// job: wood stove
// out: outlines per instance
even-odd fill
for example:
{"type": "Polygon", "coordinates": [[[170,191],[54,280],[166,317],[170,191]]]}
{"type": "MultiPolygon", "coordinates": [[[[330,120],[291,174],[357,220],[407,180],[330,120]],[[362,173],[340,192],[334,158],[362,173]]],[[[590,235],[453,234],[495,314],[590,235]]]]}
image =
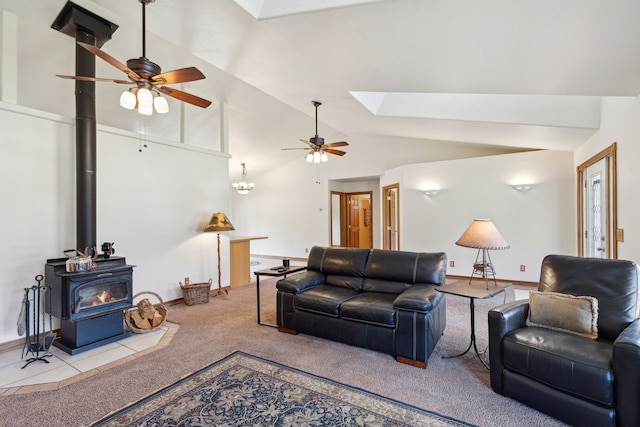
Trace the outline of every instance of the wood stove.
{"type": "MultiPolygon", "coordinates": [[[[92,258],[96,265],[88,271],[66,272],[66,259],[50,259],[45,266],[45,283],[51,287],[52,299],[51,314],[60,319],[60,339],[54,341],[54,345],[71,354],[91,349],[120,339],[132,333],[124,330],[123,311],[132,306],[132,276],[133,266],[127,265],[124,257],[97,256],[96,227],[96,187],[97,167],[95,81],[75,80],[76,108],[76,232],[77,250],[92,258]]],[[[53,23],[52,28],[72,37],[77,41],[100,47],[109,40],[119,26],[68,0],[53,23]]],[[[76,76],[95,77],[95,55],[76,44],[76,76]]]]}
{"type": "Polygon", "coordinates": [[[132,275],[134,266],[126,264],[125,258],[121,257],[106,258],[101,256],[94,260],[97,266],[88,271],[78,272],[66,272],[66,258],[48,260],[45,266],[45,276],[52,293],[50,314],[60,319],[60,338],[53,344],[70,354],[75,354],[130,336],[131,332],[124,330],[123,310],[132,307],[132,275]]]}

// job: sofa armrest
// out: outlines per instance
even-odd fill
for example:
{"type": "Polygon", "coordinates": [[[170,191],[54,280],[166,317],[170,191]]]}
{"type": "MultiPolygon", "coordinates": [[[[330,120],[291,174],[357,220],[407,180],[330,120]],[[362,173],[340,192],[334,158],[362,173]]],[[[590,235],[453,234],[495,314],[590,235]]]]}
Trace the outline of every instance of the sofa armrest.
{"type": "Polygon", "coordinates": [[[636,426],[640,425],[640,407],[638,404],[638,396],[640,396],[640,371],[638,367],[640,364],[640,319],[638,319],[625,328],[613,344],[612,366],[615,380],[614,385],[616,424],[622,426],[636,426]]]}
{"type": "Polygon", "coordinates": [[[430,311],[443,295],[435,290],[435,285],[425,285],[417,284],[409,287],[399,294],[394,301],[394,307],[400,309],[426,312],[430,311]]]}
{"type": "Polygon", "coordinates": [[[301,273],[292,275],[288,277],[279,280],[276,284],[278,290],[297,294],[307,289],[325,283],[325,275],[317,271],[306,271],[301,273]]]}
{"type": "Polygon", "coordinates": [[[490,375],[491,385],[494,391],[503,395],[503,371],[504,367],[502,357],[502,341],[504,336],[510,332],[526,326],[526,319],[528,315],[529,305],[528,300],[520,300],[513,302],[501,305],[490,310],[488,314],[489,340],[490,375]]]}

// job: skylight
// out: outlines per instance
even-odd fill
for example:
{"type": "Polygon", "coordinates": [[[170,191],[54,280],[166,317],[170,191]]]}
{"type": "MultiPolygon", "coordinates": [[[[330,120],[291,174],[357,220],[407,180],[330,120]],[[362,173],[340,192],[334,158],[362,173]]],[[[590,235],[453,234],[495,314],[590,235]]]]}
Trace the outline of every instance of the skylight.
{"type": "Polygon", "coordinates": [[[234,0],[236,3],[255,18],[259,20],[267,19],[291,15],[311,12],[348,6],[383,1],[385,0],[289,0],[234,0]]]}
{"type": "Polygon", "coordinates": [[[373,114],[379,116],[425,118],[447,120],[454,120],[565,127],[599,128],[601,98],[596,96],[523,95],[485,94],[420,93],[374,92],[350,91],[351,95],[373,114]]]}

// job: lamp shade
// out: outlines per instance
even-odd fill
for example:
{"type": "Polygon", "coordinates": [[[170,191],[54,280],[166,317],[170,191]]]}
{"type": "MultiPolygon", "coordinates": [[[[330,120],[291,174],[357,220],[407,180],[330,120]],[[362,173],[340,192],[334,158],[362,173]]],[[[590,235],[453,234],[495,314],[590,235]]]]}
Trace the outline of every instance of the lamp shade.
{"type": "Polygon", "coordinates": [[[508,249],[510,246],[501,235],[491,220],[487,219],[475,219],[458,240],[455,244],[460,246],[479,249],[489,249],[493,250],[508,249]]]}
{"type": "Polygon", "coordinates": [[[211,218],[208,225],[204,229],[205,232],[218,232],[235,230],[235,229],[230,221],[224,213],[214,213],[211,218]]]}

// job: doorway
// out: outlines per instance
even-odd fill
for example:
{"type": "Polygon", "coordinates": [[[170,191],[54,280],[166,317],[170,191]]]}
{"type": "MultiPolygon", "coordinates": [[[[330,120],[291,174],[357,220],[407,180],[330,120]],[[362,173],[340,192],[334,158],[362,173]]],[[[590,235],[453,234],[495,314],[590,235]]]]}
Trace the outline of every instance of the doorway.
{"type": "Polygon", "coordinates": [[[617,242],[622,240],[622,235],[617,226],[617,220],[616,143],[613,144],[577,167],[578,181],[577,193],[578,197],[578,252],[579,256],[602,258],[617,258],[617,242]]]}
{"type": "Polygon", "coordinates": [[[372,192],[340,193],[342,192],[331,191],[331,246],[337,246],[357,248],[365,248],[369,249],[373,248],[372,206],[372,192]]]}
{"type": "Polygon", "coordinates": [[[391,185],[383,187],[382,192],[383,228],[383,249],[394,250],[399,250],[400,246],[399,241],[399,230],[400,226],[399,221],[399,182],[391,185]]]}

